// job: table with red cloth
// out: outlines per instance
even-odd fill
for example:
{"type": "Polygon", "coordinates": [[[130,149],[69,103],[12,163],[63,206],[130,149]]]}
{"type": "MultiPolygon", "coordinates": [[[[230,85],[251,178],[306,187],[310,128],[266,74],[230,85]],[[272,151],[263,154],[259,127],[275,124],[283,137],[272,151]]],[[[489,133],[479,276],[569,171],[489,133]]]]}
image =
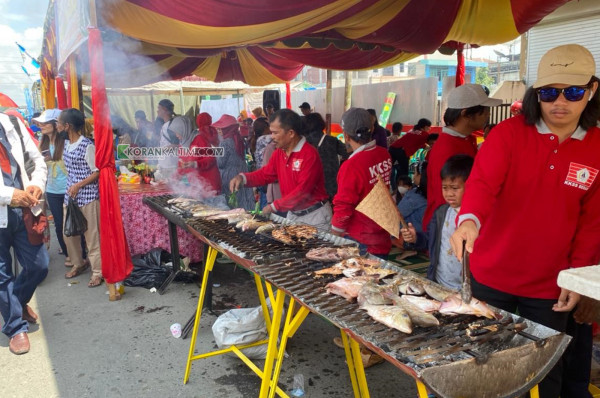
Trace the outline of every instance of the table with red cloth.
{"type": "MultiPolygon", "coordinates": [[[[119,184],[119,191],[123,224],[131,255],[144,254],[154,248],[159,247],[170,252],[171,248],[169,236],[168,221],[141,202],[144,197],[162,195],[172,193],[167,186],[143,184],[119,184]]],[[[179,251],[182,256],[189,257],[192,262],[201,262],[203,258],[203,249],[201,243],[188,232],[177,227],[177,233],[179,245],[179,251]]]]}

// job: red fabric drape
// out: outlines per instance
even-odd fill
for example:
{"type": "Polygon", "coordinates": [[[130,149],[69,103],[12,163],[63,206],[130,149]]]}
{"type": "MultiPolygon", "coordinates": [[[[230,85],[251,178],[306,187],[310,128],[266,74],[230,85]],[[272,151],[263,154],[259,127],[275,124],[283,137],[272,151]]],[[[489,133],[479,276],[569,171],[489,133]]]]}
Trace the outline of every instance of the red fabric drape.
{"type": "Polygon", "coordinates": [[[463,50],[464,49],[460,48],[457,51],[457,64],[456,75],[455,86],[457,87],[464,84],[465,82],[465,62],[464,57],[463,50]]]}
{"type": "Polygon", "coordinates": [[[286,108],[288,109],[292,109],[291,100],[291,92],[290,83],[288,82],[285,83],[286,91],[286,108]]]}
{"type": "Polygon", "coordinates": [[[102,41],[100,31],[96,28],[88,28],[89,32],[88,48],[90,60],[90,66],[92,89],[92,101],[94,120],[94,134],[96,150],[96,165],[100,171],[99,183],[100,201],[100,247],[102,262],[102,273],[107,283],[115,283],[124,280],[131,272],[133,268],[131,257],[123,228],[120,202],[115,175],[115,161],[113,153],[113,137],[110,119],[110,112],[105,87],[105,82],[102,41]]]}
{"type": "MultiPolygon", "coordinates": [[[[71,73],[70,66],[70,62],[66,62],[65,70],[66,72],[67,81],[70,85],[71,79],[71,73]]],[[[69,95],[66,96],[67,103],[67,107],[69,108],[73,108],[72,103],[72,98],[70,90],[71,89],[69,86],[69,95]]],[[[64,83],[63,86],[64,88],[64,83]]]]}
{"type": "Polygon", "coordinates": [[[67,102],[67,99],[66,92],[63,79],[61,77],[57,77],[56,80],[56,91],[58,104],[58,108],[62,110],[66,109],[70,107],[67,102]]]}

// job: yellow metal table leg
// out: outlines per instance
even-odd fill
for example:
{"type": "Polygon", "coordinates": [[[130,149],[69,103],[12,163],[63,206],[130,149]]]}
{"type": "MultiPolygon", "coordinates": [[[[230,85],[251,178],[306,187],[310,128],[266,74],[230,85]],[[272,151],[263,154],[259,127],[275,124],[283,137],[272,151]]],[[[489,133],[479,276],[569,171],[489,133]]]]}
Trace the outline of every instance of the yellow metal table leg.
{"type": "Polygon", "coordinates": [[[360,346],[354,339],[350,339],[350,346],[354,362],[354,369],[356,374],[357,382],[360,393],[360,398],[369,398],[369,393],[363,364],[360,351],[360,346]]]}
{"type": "Polygon", "coordinates": [[[416,381],[418,393],[418,397],[421,398],[428,398],[428,393],[426,387],[421,381],[417,380],[416,381]]]}
{"type": "Polygon", "coordinates": [[[205,295],[207,287],[208,277],[213,268],[217,253],[215,249],[209,246],[202,282],[201,288],[198,300],[197,308],[190,345],[183,382],[187,385],[191,368],[192,357],[194,352],[197,336],[203,305],[205,295]]]}
{"type": "Polygon", "coordinates": [[[301,306],[296,314],[293,316],[295,301],[291,298],[281,338],[279,348],[277,359],[271,381],[269,394],[269,398],[274,398],[275,395],[284,357],[287,340],[293,336],[299,327],[308,315],[309,311],[306,307],[301,306]]]}
{"type": "Polygon", "coordinates": [[[254,274],[254,278],[260,303],[262,308],[267,330],[271,330],[271,318],[268,309],[264,292],[262,281],[258,274],[254,274]]]}
{"type": "Polygon", "coordinates": [[[530,391],[530,398],[540,398],[539,392],[539,388],[538,385],[535,385],[530,391]]]}
{"type": "Polygon", "coordinates": [[[271,301],[273,311],[272,322],[269,332],[269,340],[263,373],[259,398],[266,398],[268,394],[271,380],[271,377],[275,359],[277,354],[277,343],[282,316],[285,293],[281,290],[277,290],[275,301],[271,301]]]}
{"type": "Polygon", "coordinates": [[[342,341],[343,343],[346,357],[346,361],[348,368],[352,386],[355,398],[360,398],[360,393],[358,385],[354,366],[354,362],[351,349],[350,350],[349,338],[345,332],[340,329],[342,341]]]}

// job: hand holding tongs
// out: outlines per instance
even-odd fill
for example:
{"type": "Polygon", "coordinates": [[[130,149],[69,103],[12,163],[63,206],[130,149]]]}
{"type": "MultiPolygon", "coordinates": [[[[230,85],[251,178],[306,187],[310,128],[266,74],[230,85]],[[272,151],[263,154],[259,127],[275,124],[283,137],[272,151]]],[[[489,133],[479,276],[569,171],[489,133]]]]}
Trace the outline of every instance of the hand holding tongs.
{"type": "Polygon", "coordinates": [[[462,301],[466,304],[470,303],[472,298],[471,281],[470,269],[469,260],[469,253],[466,249],[466,241],[463,241],[462,258],[462,278],[463,278],[461,290],[461,297],[462,301]]]}

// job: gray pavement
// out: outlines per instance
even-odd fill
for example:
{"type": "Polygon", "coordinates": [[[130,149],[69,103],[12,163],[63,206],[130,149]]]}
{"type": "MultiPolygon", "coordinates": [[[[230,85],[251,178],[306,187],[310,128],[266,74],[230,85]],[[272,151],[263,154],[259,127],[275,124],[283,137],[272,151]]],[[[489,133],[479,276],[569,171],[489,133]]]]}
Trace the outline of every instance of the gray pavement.
{"type": "MultiPolygon", "coordinates": [[[[120,302],[109,302],[106,287],[88,288],[89,271],[70,281],[64,279],[64,257],[57,254],[58,246],[53,236],[50,251],[50,274],[37,290],[31,304],[40,316],[39,323],[30,327],[31,352],[18,357],[10,353],[6,336],[0,335],[0,398],[59,397],[142,397],[146,398],[195,397],[225,398],[230,397],[252,398],[258,396],[260,379],[236,357],[217,356],[193,362],[189,384],[183,385],[183,377],[190,339],[174,339],[168,327],[174,322],[185,323],[195,311],[199,290],[197,283],[173,283],[163,296],[142,288],[126,288],[126,293],[120,302]],[[71,281],[80,282],[68,286],[71,281]]],[[[279,386],[289,394],[294,374],[303,374],[305,381],[305,397],[353,397],[343,350],[332,344],[332,338],[340,335],[338,329],[318,316],[310,314],[288,345],[279,386]]],[[[258,305],[253,279],[244,271],[229,265],[216,265],[213,282],[221,285],[213,289],[213,308],[217,313],[236,306],[251,307],[258,305]]],[[[366,370],[371,397],[417,397],[416,387],[413,380],[387,362],[366,370]]],[[[216,349],[211,327],[217,316],[204,312],[197,342],[197,353],[216,349]]],[[[260,368],[264,362],[256,361],[260,368]]]]}

